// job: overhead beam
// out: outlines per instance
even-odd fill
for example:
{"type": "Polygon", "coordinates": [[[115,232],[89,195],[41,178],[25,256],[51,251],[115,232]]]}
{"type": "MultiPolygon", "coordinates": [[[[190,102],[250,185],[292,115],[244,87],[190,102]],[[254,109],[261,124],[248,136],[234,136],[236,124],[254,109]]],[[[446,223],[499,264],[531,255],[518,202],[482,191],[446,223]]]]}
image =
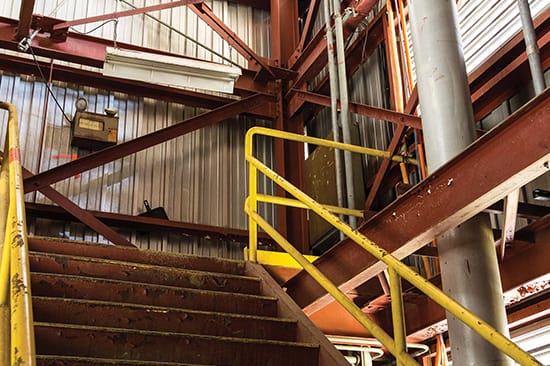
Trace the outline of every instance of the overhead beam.
{"type": "Polygon", "coordinates": [[[311,36],[313,29],[314,24],[317,17],[318,11],[322,0],[310,0],[309,9],[307,15],[300,38],[298,45],[295,51],[292,55],[287,62],[287,64],[293,64],[302,52],[308,40],[311,36]]]}
{"type": "MultiPolygon", "coordinates": [[[[104,76],[100,73],[78,68],[54,64],[53,66],[49,63],[39,61],[38,64],[45,74],[49,73],[51,67],[51,72],[52,80],[60,81],[112,91],[119,92],[134,96],[147,97],[168,102],[180,103],[189,106],[210,109],[214,109],[220,107],[233,101],[233,99],[209,94],[200,93],[182,89],[155,84],[144,83],[138,80],[132,80],[109,77],[104,76]]],[[[0,55],[0,67],[4,72],[8,72],[20,75],[40,75],[35,62],[30,59],[7,55],[0,55]]]]}
{"type": "MultiPolygon", "coordinates": [[[[550,134],[550,88],[544,92],[477,141],[456,157],[362,225],[358,230],[398,258],[404,258],[440,235],[463,222],[502,198],[508,193],[550,170],[550,146],[547,138],[550,134]]],[[[346,293],[380,273],[385,267],[351,241],[342,242],[321,256],[315,264],[322,272],[346,293]]],[[[333,301],[318,284],[302,271],[287,284],[288,293],[308,312],[312,313],[333,301]]]]}
{"type": "MultiPolygon", "coordinates": [[[[199,237],[205,237],[234,242],[239,243],[244,243],[248,242],[248,231],[236,229],[175,221],[143,216],[136,216],[123,214],[89,210],[83,210],[105,224],[110,226],[134,230],[139,227],[139,231],[165,232],[183,234],[199,237]]],[[[27,216],[57,220],[68,221],[74,220],[74,217],[60,207],[51,205],[32,203],[28,202],[25,204],[27,216]]],[[[260,243],[271,245],[274,241],[264,233],[259,233],[259,239],[260,243]]]]}
{"type": "MultiPolygon", "coordinates": [[[[35,55],[101,69],[105,60],[106,48],[114,46],[113,41],[92,36],[69,32],[65,41],[58,42],[42,34],[38,34],[33,40],[33,48],[35,55]]],[[[243,69],[242,74],[235,83],[235,95],[248,95],[252,93],[261,93],[275,95],[277,90],[275,82],[261,82],[255,79],[257,71],[243,69]]],[[[18,42],[13,40],[13,35],[17,28],[17,20],[0,17],[0,48],[13,51],[17,51],[18,42]]],[[[154,53],[162,55],[184,58],[194,60],[192,58],[167,52],[129,44],[117,42],[117,46],[121,48],[141,52],[154,53]]],[[[51,26],[60,20],[44,17],[34,17],[35,27],[51,26]]],[[[286,69],[273,68],[281,78],[293,78],[296,74],[286,69]]],[[[156,88],[153,84],[141,83],[143,88],[156,88]]],[[[0,54],[0,60],[9,56],[0,54]]]]}
{"type": "MultiPolygon", "coordinates": [[[[376,119],[386,120],[395,124],[414,128],[421,129],[421,118],[410,114],[397,112],[364,104],[349,102],[349,108],[350,112],[376,119]]],[[[311,92],[294,89],[292,91],[294,97],[302,100],[305,102],[311,103],[322,106],[330,107],[331,101],[329,96],[311,92]]],[[[338,103],[340,107],[340,100],[338,103]]]]}
{"type": "Polygon", "coordinates": [[[137,138],[90,154],[75,160],[38,174],[25,180],[25,192],[28,193],[47,186],[59,181],[137,152],[196,130],[244,113],[253,112],[258,109],[266,107],[270,101],[269,98],[263,95],[254,95],[197,116],[137,138]]]}
{"type": "Polygon", "coordinates": [[[149,12],[164,10],[196,3],[201,3],[205,0],[181,0],[167,3],[154,5],[140,8],[106,14],[84,18],[66,21],[53,25],[52,29],[53,31],[66,30],[71,27],[97,22],[118,18],[141,14],[149,12]]]}

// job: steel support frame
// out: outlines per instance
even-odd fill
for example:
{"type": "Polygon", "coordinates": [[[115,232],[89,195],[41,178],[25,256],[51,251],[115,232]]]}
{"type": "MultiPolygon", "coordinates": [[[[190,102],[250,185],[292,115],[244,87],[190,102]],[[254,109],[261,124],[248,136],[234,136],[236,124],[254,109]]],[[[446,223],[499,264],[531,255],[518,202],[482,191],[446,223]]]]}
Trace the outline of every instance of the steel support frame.
{"type": "MultiPolygon", "coordinates": [[[[121,235],[116,232],[85,210],[80,207],[56,190],[50,186],[42,187],[39,191],[59,206],[68,213],[93,230],[115,245],[134,247],[134,245],[121,235]]],[[[25,178],[30,177],[34,174],[24,168],[23,172],[25,178]]]]}
{"type": "Polygon", "coordinates": [[[271,69],[266,59],[258,55],[234,32],[218,18],[208,6],[204,3],[198,4],[190,4],[189,7],[196,15],[208,25],[252,64],[252,68],[262,70],[275,79],[275,74],[271,69]]]}
{"type": "MultiPolygon", "coordinates": [[[[123,214],[82,209],[81,210],[92,216],[105,225],[133,230],[147,231],[171,233],[191,235],[197,237],[211,238],[238,243],[244,243],[248,241],[248,231],[243,230],[219,227],[192,223],[181,222],[150,217],[129,215],[123,214]]],[[[61,207],[51,205],[32,203],[27,202],[26,207],[27,215],[31,217],[67,221],[74,221],[76,218],[61,207]]],[[[262,244],[273,245],[273,240],[264,233],[259,233],[259,240],[262,244]]]]}
{"type": "Polygon", "coordinates": [[[271,101],[264,95],[257,94],[232,103],[194,117],[129,141],[105,149],[85,156],[36,175],[25,180],[25,192],[28,193],[34,191],[75,175],[129,155],[193,131],[244,113],[253,112],[258,109],[265,108],[265,104],[271,101]]]}
{"type": "MultiPolygon", "coordinates": [[[[550,148],[546,138],[550,133],[550,124],[547,120],[550,112],[550,88],[484,136],[455,158],[384,209],[359,228],[362,233],[399,258],[404,258],[449,229],[456,226],[502,198],[509,192],[550,170],[550,148]],[[498,164],[503,155],[510,157],[505,164],[498,164]]],[[[384,267],[348,239],[327,252],[316,261],[316,266],[344,291],[348,292],[377,275],[384,267]]],[[[332,302],[325,292],[304,273],[300,273],[286,284],[288,292],[308,313],[312,313],[332,302]]]]}

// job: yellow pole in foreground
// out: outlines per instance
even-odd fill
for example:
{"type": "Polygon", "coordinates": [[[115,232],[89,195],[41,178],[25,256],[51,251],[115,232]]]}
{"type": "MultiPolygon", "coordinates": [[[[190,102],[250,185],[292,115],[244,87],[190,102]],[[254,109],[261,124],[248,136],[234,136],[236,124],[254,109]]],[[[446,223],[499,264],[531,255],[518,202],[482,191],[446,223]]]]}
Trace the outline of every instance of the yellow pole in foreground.
{"type": "Polygon", "coordinates": [[[9,283],[10,287],[11,325],[11,364],[18,365],[32,366],[36,364],[30,281],[30,274],[28,258],[27,230],[25,217],[23,180],[17,121],[17,114],[14,106],[0,101],[0,107],[9,111],[8,131],[9,139],[8,156],[10,187],[10,205],[8,217],[6,236],[4,242],[4,246],[8,245],[11,250],[9,283]]]}
{"type": "MultiPolygon", "coordinates": [[[[0,365],[10,365],[10,331],[9,308],[9,267],[10,251],[9,245],[4,245],[9,206],[9,178],[8,155],[6,150],[3,157],[0,173],[0,365]]],[[[6,142],[4,146],[9,146],[8,139],[6,135],[6,142]]]]}

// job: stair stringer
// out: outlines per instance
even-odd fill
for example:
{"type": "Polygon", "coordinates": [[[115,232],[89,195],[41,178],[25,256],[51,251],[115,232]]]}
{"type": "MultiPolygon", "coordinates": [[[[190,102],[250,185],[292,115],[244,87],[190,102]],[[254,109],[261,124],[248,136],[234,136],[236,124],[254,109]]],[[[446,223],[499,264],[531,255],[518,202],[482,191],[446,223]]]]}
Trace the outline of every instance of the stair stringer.
{"type": "Polygon", "coordinates": [[[260,293],[265,296],[272,296],[278,298],[277,306],[278,316],[291,319],[297,320],[297,342],[313,343],[319,345],[319,366],[350,366],[344,357],[306,315],[302,310],[261,265],[255,263],[247,262],[245,268],[245,274],[249,276],[255,276],[261,279],[260,286],[260,293]]]}

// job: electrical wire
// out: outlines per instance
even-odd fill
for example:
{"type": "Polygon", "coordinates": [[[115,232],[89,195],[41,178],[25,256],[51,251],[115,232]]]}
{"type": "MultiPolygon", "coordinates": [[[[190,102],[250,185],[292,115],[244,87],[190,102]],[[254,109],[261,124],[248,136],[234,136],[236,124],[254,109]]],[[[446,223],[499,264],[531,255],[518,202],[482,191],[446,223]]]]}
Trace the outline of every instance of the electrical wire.
{"type": "Polygon", "coordinates": [[[73,27],[70,27],[71,30],[75,32],[80,34],[85,35],[89,34],[95,31],[111,22],[113,22],[117,23],[118,21],[119,20],[114,18],[106,21],[90,30],[85,32],[82,32],[73,27]]]}
{"type": "MultiPolygon", "coordinates": [[[[214,55],[235,66],[241,67],[239,64],[226,57],[214,50],[206,46],[192,38],[175,28],[163,21],[147,13],[142,14],[148,17],[153,20],[166,27],[170,30],[174,32],[200,47],[210,52],[214,55]]],[[[125,0],[115,0],[120,1],[125,4],[133,8],[133,9],[137,9],[137,7],[131,3],[125,0]]]]}
{"type": "Polygon", "coordinates": [[[70,123],[72,123],[72,121],[67,115],[63,108],[58,101],[55,95],[51,89],[49,85],[48,80],[46,79],[35,54],[32,46],[29,48],[35,63],[41,76],[45,83],[47,89],[54,100],[56,104],[62,113],[65,119],[70,123]]]}

